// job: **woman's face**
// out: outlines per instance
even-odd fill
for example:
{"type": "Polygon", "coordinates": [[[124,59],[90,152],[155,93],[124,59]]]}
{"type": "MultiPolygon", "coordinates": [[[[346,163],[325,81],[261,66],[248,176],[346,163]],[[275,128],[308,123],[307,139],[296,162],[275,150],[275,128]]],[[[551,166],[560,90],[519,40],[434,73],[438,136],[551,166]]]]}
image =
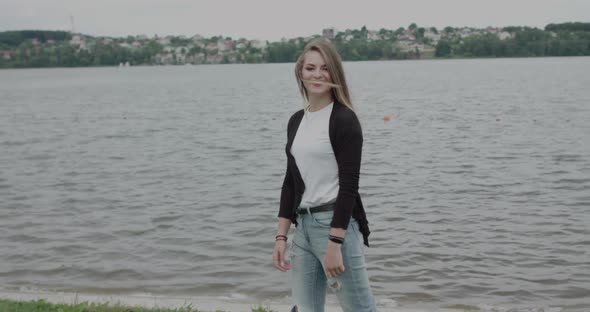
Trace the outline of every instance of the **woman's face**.
{"type": "Polygon", "coordinates": [[[302,77],[304,81],[303,83],[307,90],[308,94],[322,95],[330,91],[331,87],[325,84],[319,83],[313,83],[308,81],[332,82],[327,66],[321,54],[317,51],[311,51],[307,52],[304,57],[304,61],[302,69],[302,77]]]}

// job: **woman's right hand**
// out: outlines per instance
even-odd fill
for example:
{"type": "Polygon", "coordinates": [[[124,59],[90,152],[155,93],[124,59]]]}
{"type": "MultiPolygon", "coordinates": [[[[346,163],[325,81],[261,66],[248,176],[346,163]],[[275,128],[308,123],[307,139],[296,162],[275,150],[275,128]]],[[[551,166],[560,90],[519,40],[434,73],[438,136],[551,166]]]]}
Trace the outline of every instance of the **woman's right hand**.
{"type": "Polygon", "coordinates": [[[289,262],[285,260],[286,242],[287,241],[281,240],[276,240],[275,243],[273,254],[273,258],[274,266],[279,270],[283,272],[284,272],[288,271],[291,267],[290,263],[289,262]]]}

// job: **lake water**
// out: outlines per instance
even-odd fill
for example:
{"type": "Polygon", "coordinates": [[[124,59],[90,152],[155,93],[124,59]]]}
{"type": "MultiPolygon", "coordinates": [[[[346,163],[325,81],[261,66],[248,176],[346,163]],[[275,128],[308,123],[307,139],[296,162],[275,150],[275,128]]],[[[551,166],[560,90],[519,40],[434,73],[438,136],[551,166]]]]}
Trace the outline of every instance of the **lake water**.
{"type": "MultiPolygon", "coordinates": [[[[274,269],[271,260],[280,190],[285,168],[286,121],[302,104],[293,75],[293,64],[7,70],[0,71],[0,290],[32,290],[98,293],[216,296],[285,300],[289,296],[288,275],[274,269]]],[[[552,58],[403,61],[345,63],[345,69],[365,137],[360,186],[372,231],[366,255],[372,288],[381,306],[528,311],[590,311],[590,58],[552,58]],[[391,122],[383,122],[384,115],[391,115],[391,122]]]]}

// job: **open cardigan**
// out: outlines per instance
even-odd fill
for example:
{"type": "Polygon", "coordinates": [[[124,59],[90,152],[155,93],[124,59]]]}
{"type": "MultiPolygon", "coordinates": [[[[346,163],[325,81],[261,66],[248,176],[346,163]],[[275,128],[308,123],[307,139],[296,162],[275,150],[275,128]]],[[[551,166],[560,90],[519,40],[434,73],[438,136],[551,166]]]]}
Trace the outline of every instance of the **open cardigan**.
{"type": "MultiPolygon", "coordinates": [[[[329,120],[329,137],[338,167],[339,189],[335,204],[335,208],[330,227],[347,229],[351,216],[359,222],[359,229],[363,236],[364,245],[369,246],[368,239],[370,232],[366,215],[358,190],[363,138],[360,123],[355,113],[351,109],[335,100],[329,120]]],[[[289,219],[296,225],[296,211],[301,201],[305,186],[291,151],[291,147],[305,111],[302,109],[293,114],[288,122],[286,151],[287,157],[287,167],[280,198],[280,207],[278,216],[289,219]]]]}

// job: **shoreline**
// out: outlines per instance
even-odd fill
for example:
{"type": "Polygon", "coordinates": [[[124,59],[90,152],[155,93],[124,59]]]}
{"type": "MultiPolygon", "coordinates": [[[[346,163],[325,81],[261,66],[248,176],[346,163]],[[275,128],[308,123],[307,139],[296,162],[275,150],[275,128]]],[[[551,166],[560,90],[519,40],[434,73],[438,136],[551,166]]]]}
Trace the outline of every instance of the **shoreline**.
{"type": "MultiPolygon", "coordinates": [[[[44,300],[50,303],[59,304],[75,304],[84,302],[102,304],[118,304],[131,307],[175,309],[189,306],[200,311],[249,312],[258,307],[262,307],[274,311],[290,311],[291,307],[287,301],[269,301],[271,300],[260,301],[243,298],[235,298],[228,296],[209,297],[189,296],[162,296],[158,295],[137,293],[138,294],[93,294],[62,292],[36,291],[16,291],[0,290],[0,299],[4,299],[18,301],[29,301],[44,300]]],[[[334,312],[341,311],[338,306],[326,305],[326,312],[334,312]]]]}
{"type": "MultiPolygon", "coordinates": [[[[401,59],[366,60],[343,61],[343,63],[379,62],[383,62],[426,61],[430,61],[447,60],[451,61],[456,60],[492,60],[497,59],[501,60],[506,59],[530,59],[553,58],[584,58],[590,57],[590,55],[573,55],[571,56],[526,56],[480,57],[466,57],[462,56],[446,57],[413,58],[401,59]]],[[[139,64],[123,68],[125,69],[141,67],[141,68],[150,67],[171,67],[212,66],[235,65],[256,65],[279,64],[296,64],[293,62],[262,62],[258,63],[230,63],[218,64],[214,63],[184,64],[139,64]]],[[[38,69],[74,69],[81,68],[85,69],[90,68],[120,68],[116,65],[98,65],[96,66],[59,66],[37,67],[0,67],[0,70],[15,70],[38,69]]]]}
{"type": "MultiPolygon", "coordinates": [[[[226,296],[209,297],[191,296],[156,295],[144,293],[128,294],[100,294],[65,292],[36,291],[32,290],[27,291],[23,290],[16,291],[0,290],[0,299],[24,302],[43,300],[53,304],[66,304],[70,305],[82,303],[111,304],[116,304],[131,307],[170,309],[184,308],[188,306],[199,311],[248,312],[259,307],[275,312],[291,311],[292,305],[289,298],[262,301],[250,298],[226,296]]],[[[447,312],[458,312],[464,310],[443,308],[433,309],[421,309],[400,307],[394,302],[378,302],[378,308],[380,312],[426,312],[430,311],[447,312]]],[[[325,312],[338,312],[342,311],[332,294],[328,294],[325,312]]]]}

